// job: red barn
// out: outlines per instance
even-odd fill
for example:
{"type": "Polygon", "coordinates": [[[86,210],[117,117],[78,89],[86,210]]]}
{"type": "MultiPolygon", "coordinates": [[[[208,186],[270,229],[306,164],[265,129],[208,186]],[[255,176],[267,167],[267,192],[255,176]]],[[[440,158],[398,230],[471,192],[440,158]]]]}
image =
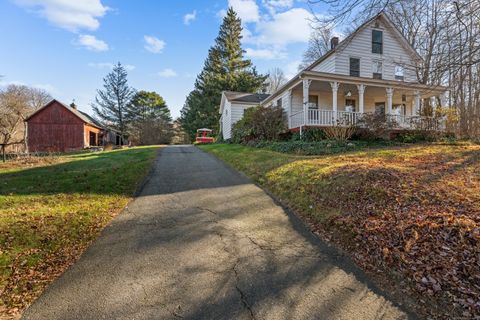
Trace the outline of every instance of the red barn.
{"type": "Polygon", "coordinates": [[[103,127],[89,116],[78,110],[74,104],[68,106],[56,100],[53,100],[31,115],[26,119],[27,125],[27,141],[29,152],[63,152],[79,150],[92,146],[102,145],[103,127]]]}

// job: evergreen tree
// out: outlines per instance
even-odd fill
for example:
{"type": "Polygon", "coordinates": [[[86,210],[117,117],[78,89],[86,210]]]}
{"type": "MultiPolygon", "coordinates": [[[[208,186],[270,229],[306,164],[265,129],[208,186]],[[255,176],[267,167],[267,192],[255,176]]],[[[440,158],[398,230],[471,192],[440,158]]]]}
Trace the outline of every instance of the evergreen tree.
{"type": "Polygon", "coordinates": [[[194,89],[188,96],[181,112],[181,121],[183,127],[189,135],[193,138],[197,129],[204,127],[211,128],[218,131],[220,114],[218,112],[221,96],[221,92],[225,90],[247,92],[257,92],[263,87],[266,77],[258,74],[251,61],[243,58],[244,52],[241,46],[242,32],[241,20],[233,9],[229,8],[221,26],[214,45],[210,49],[202,71],[197,77],[194,89]]]}
{"type": "Polygon", "coordinates": [[[133,97],[127,108],[126,118],[129,124],[128,129],[130,136],[130,140],[136,144],[146,145],[149,144],[158,144],[169,143],[173,135],[172,120],[170,112],[164,99],[157,92],[138,91],[133,97]]]}
{"type": "Polygon", "coordinates": [[[126,70],[119,62],[107,76],[102,80],[104,81],[103,90],[97,90],[97,95],[95,99],[95,103],[92,106],[93,110],[100,120],[106,125],[119,131],[122,136],[127,136],[127,107],[135,93],[134,89],[128,85],[127,74],[126,70]]]}
{"type": "Polygon", "coordinates": [[[172,120],[170,112],[164,99],[158,93],[154,92],[149,92],[141,90],[132,97],[131,102],[126,109],[126,118],[128,122],[139,122],[149,120],[161,119],[170,123],[172,120]]]}

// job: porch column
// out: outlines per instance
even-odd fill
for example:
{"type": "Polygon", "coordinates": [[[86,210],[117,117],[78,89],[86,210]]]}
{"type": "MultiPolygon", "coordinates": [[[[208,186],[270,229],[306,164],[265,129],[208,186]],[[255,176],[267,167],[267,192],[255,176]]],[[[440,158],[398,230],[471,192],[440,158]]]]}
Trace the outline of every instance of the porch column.
{"type": "Polygon", "coordinates": [[[337,96],[339,85],[339,83],[335,81],[336,82],[330,82],[330,84],[332,88],[332,101],[333,117],[334,125],[336,125],[337,119],[337,114],[338,110],[337,103],[337,96]]]}
{"type": "Polygon", "coordinates": [[[432,97],[430,97],[430,103],[432,110],[432,115],[433,117],[436,113],[436,109],[437,105],[436,97],[434,96],[432,97]]]}
{"type": "Polygon", "coordinates": [[[308,113],[309,92],[309,88],[311,84],[312,80],[304,79],[303,82],[303,101],[304,121],[304,125],[307,125],[308,113]]]}
{"type": "Polygon", "coordinates": [[[420,108],[421,98],[420,93],[417,89],[414,94],[414,111],[415,115],[419,115],[420,113],[420,108]]]}
{"type": "Polygon", "coordinates": [[[388,88],[386,89],[387,101],[387,114],[390,115],[392,114],[392,109],[393,91],[394,91],[393,88],[388,88]]]}
{"type": "Polygon", "coordinates": [[[361,113],[364,113],[364,94],[365,88],[366,86],[362,84],[358,85],[357,86],[359,98],[359,103],[358,101],[359,106],[359,110],[357,110],[361,113]]]}
{"type": "Polygon", "coordinates": [[[288,126],[289,130],[291,127],[291,122],[292,104],[292,91],[291,89],[287,91],[287,101],[288,105],[286,106],[287,108],[288,126]]]}
{"type": "Polygon", "coordinates": [[[440,105],[443,108],[447,107],[446,91],[445,91],[441,93],[439,97],[440,105]]]}

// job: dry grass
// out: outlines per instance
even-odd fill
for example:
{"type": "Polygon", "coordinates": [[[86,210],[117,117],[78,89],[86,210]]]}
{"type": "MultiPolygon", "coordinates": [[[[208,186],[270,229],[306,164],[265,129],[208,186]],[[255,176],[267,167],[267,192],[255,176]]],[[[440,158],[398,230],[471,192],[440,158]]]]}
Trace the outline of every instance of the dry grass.
{"type": "Polygon", "coordinates": [[[410,147],[397,147],[338,155],[303,158],[264,151],[267,156],[263,158],[257,154],[261,151],[235,146],[210,146],[202,147],[242,170],[273,192],[281,201],[305,217],[324,238],[336,243],[348,251],[359,265],[372,273],[379,273],[388,281],[393,280],[414,298],[416,310],[421,314],[427,313],[442,318],[460,317],[467,318],[480,316],[480,146],[467,144],[454,146],[438,145],[425,145],[410,147]]]}
{"type": "Polygon", "coordinates": [[[95,239],[104,226],[129,202],[137,185],[141,181],[157,154],[158,146],[114,151],[19,159],[0,165],[0,317],[13,317],[41,293],[44,288],[78,258],[91,241],[95,239]]]}

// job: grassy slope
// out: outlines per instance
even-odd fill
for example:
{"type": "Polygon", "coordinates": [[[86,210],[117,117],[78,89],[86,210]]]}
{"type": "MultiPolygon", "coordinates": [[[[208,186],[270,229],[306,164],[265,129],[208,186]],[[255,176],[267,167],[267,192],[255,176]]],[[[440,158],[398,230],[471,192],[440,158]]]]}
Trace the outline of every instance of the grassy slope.
{"type": "Polygon", "coordinates": [[[437,315],[469,317],[480,312],[480,267],[478,259],[480,252],[480,146],[467,145],[456,146],[427,145],[408,147],[397,147],[363,151],[341,155],[313,157],[302,157],[233,145],[208,145],[201,148],[216,155],[248,175],[275,194],[280,200],[314,223],[323,236],[335,242],[350,252],[359,265],[370,271],[388,273],[388,277],[400,277],[408,289],[425,307],[431,303],[440,307],[427,310],[437,315]]]}
{"type": "Polygon", "coordinates": [[[159,147],[146,147],[104,152],[67,155],[41,162],[29,167],[24,164],[0,164],[0,314],[12,313],[20,310],[37,296],[49,282],[59,275],[69,265],[74,261],[116,213],[128,203],[136,187],[145,175],[156,156],[159,147]]]}

